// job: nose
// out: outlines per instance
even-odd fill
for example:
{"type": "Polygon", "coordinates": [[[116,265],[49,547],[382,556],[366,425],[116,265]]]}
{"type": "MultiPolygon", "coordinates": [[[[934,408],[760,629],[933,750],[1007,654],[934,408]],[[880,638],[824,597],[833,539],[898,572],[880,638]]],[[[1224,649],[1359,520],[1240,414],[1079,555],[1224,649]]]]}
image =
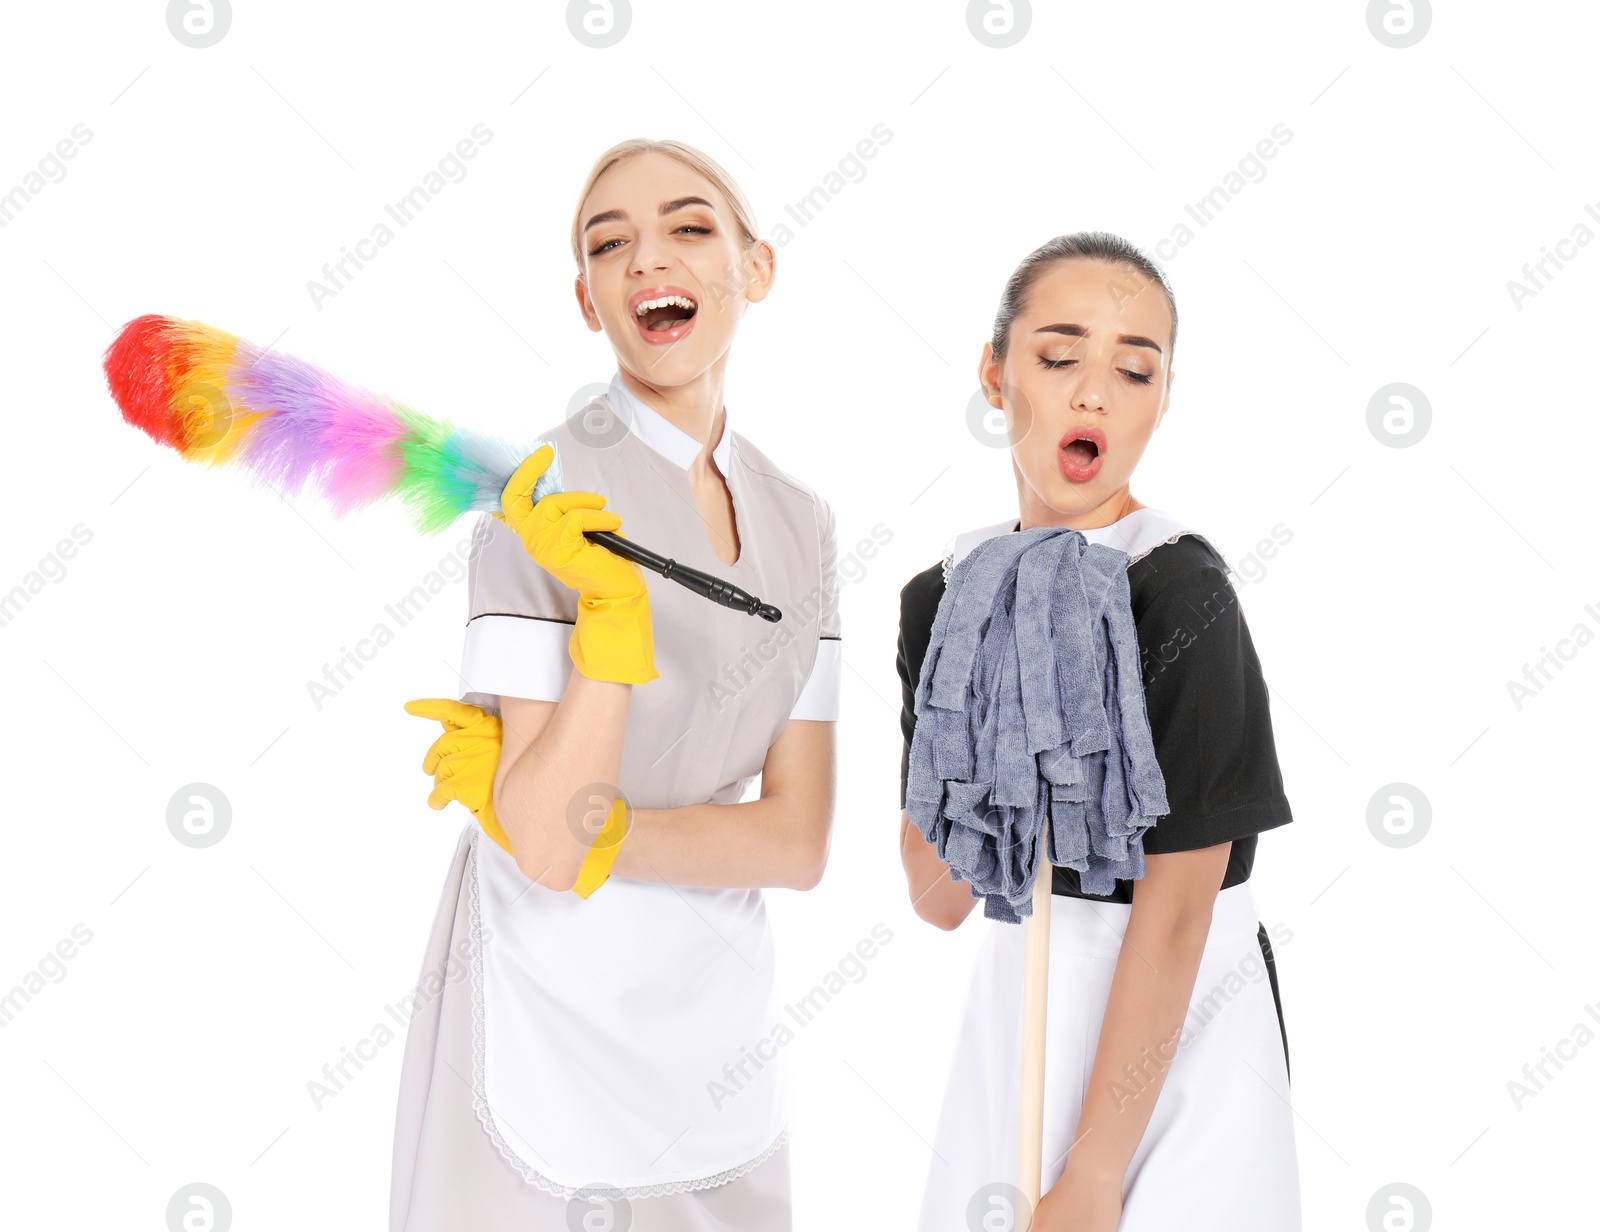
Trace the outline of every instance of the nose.
{"type": "Polygon", "coordinates": [[[668,266],[667,258],[657,247],[657,242],[654,237],[641,236],[636,243],[632,265],[632,272],[636,274],[650,274],[665,270],[668,266]]]}
{"type": "Polygon", "coordinates": [[[1072,408],[1076,411],[1089,411],[1103,413],[1105,409],[1104,388],[1105,376],[1079,365],[1079,379],[1071,397],[1072,408]]]}

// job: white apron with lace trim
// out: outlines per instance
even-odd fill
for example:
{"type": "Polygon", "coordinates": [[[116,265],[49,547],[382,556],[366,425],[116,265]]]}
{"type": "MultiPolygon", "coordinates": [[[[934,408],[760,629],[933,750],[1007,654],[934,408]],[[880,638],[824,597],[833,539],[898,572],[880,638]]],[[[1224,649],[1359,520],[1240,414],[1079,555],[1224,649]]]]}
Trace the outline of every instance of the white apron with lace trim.
{"type": "MultiPolygon", "coordinates": [[[[771,937],[761,891],[680,886],[613,876],[587,900],[530,882],[506,851],[475,832],[465,891],[471,905],[474,1107],[495,1148],[532,1184],[562,1197],[601,1184],[624,1197],[648,1197],[718,1186],[757,1167],[785,1142],[785,1106],[771,937]]],[[[714,555],[685,470],[699,445],[613,380],[609,393],[542,438],[556,440],[566,488],[602,492],[631,539],[732,582],[784,610],[779,625],[721,607],[646,570],[659,679],[633,687],[618,785],[636,809],[739,802],[790,718],[835,719],[838,705],[839,637],[833,516],[823,501],[726,426],[714,454],[732,495],[741,554],[731,566],[714,555]]],[[[533,563],[513,532],[487,517],[480,522],[472,557],[464,697],[494,708],[500,695],[558,699],[572,669],[566,647],[577,596],[533,563]]]]}

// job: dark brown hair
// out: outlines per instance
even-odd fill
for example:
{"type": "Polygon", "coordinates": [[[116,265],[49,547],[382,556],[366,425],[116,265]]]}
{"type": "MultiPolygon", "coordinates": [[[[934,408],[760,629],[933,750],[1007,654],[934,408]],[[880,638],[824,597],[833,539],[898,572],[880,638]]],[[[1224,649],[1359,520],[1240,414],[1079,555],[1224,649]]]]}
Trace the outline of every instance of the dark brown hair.
{"type": "Polygon", "coordinates": [[[1033,251],[1016,268],[1006,283],[993,327],[992,346],[995,363],[1004,359],[1013,322],[1022,310],[1032,287],[1041,274],[1058,262],[1069,260],[1098,260],[1126,267],[1160,286],[1169,306],[1172,318],[1171,344],[1175,348],[1177,311],[1172,290],[1163,272],[1140,249],[1116,234],[1103,231],[1085,231],[1055,237],[1033,251]]]}

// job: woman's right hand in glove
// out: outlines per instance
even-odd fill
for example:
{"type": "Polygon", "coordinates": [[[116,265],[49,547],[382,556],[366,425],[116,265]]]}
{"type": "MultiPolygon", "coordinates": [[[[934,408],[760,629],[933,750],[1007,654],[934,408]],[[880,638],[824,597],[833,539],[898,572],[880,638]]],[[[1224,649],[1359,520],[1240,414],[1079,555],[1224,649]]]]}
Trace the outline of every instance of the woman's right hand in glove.
{"type": "Polygon", "coordinates": [[[605,497],[586,491],[551,492],[535,503],[530,494],[554,457],[553,446],[543,445],[522,462],[506,484],[501,497],[502,512],[494,515],[516,533],[535,562],[578,593],[576,624],[568,646],[575,667],[584,675],[595,679],[637,684],[656,679],[648,590],[639,566],[584,537],[584,531],[621,531],[619,514],[604,510],[605,497]]]}
{"type": "Polygon", "coordinates": [[[434,776],[435,785],[427,800],[431,808],[442,809],[452,799],[460,801],[475,816],[484,832],[509,854],[513,854],[511,844],[494,811],[492,796],[502,743],[501,719],[477,707],[451,698],[435,698],[410,700],[404,706],[408,714],[440,720],[445,731],[430,747],[423,762],[423,772],[434,776]]]}

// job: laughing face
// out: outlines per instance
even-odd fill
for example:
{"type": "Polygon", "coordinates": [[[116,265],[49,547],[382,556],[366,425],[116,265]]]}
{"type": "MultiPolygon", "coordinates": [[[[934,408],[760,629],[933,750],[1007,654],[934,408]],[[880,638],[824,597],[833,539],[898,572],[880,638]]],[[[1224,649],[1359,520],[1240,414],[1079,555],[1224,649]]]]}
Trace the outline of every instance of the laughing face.
{"type": "Polygon", "coordinates": [[[1085,528],[1107,525],[1139,506],[1129,492],[1129,479],[1168,406],[1173,319],[1162,287],[1131,268],[1095,260],[1058,260],[1035,279],[1024,306],[1013,321],[1003,362],[995,362],[991,344],[984,344],[979,377],[991,404],[1004,410],[1017,479],[1023,530],[1044,524],[1085,528]]]}
{"type": "Polygon", "coordinates": [[[760,240],[748,248],[726,196],[699,172],[670,156],[650,152],[627,158],[605,171],[582,204],[584,268],[576,283],[576,294],[590,329],[604,330],[623,369],[647,385],[657,388],[688,385],[714,368],[718,376],[746,306],[765,297],[772,283],[775,256],[771,244],[760,240]]]}

